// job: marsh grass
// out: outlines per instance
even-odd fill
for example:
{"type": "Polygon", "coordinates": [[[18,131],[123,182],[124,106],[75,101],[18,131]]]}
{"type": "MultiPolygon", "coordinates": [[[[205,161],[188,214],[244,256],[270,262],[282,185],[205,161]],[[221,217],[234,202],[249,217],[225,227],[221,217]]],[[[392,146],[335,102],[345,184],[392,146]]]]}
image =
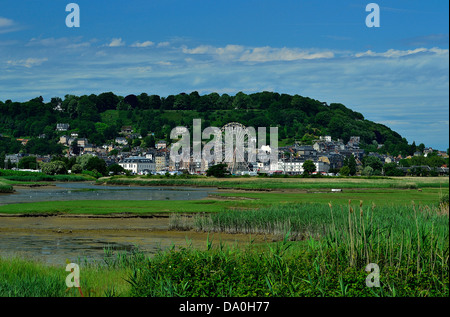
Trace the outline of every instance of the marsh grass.
{"type": "Polygon", "coordinates": [[[80,265],[80,279],[81,293],[76,289],[67,289],[65,282],[66,277],[70,272],[65,271],[66,264],[65,262],[58,266],[50,266],[35,260],[29,260],[17,257],[9,258],[0,258],[0,297],[80,297],[82,292],[84,297],[118,297],[129,296],[130,286],[125,279],[128,274],[139,265],[145,262],[146,255],[137,248],[133,248],[130,252],[122,251],[118,251],[111,247],[105,247],[103,260],[95,262],[89,262],[84,259],[77,259],[76,263],[80,265]]]}
{"type": "MultiPolygon", "coordinates": [[[[448,210],[443,209],[443,205],[420,205],[413,202],[408,206],[377,206],[359,201],[344,204],[315,205],[307,204],[283,205],[255,210],[225,211],[195,219],[194,224],[198,230],[234,232],[279,234],[279,242],[254,243],[251,239],[247,245],[232,246],[216,241],[209,235],[206,241],[206,248],[201,250],[190,245],[161,251],[151,257],[145,255],[137,249],[126,252],[118,252],[109,248],[105,248],[105,257],[101,263],[86,263],[81,270],[82,285],[85,296],[136,296],[243,297],[298,296],[359,297],[373,296],[432,297],[449,297],[449,241],[448,210]],[[368,263],[376,263],[380,268],[380,287],[369,288],[366,284],[367,273],[365,269],[368,263]]],[[[80,296],[75,292],[65,292],[65,267],[51,268],[27,261],[0,259],[0,296],[80,296]]],[[[179,225],[184,226],[180,217],[179,225]]]]}
{"type": "Polygon", "coordinates": [[[10,193],[14,192],[13,186],[11,185],[0,182],[0,193],[10,193]]]}
{"type": "Polygon", "coordinates": [[[162,253],[151,262],[141,274],[136,273],[132,278],[133,294],[137,296],[332,296],[403,296],[407,297],[428,296],[449,296],[449,246],[448,205],[417,205],[413,202],[408,206],[388,206],[378,207],[374,204],[366,205],[361,201],[349,202],[345,205],[286,205],[243,211],[229,211],[197,217],[193,227],[199,230],[214,232],[265,234],[279,234],[280,242],[268,244],[266,248],[257,247],[234,249],[220,245],[214,248],[209,240],[207,251],[199,251],[187,248],[162,253]],[[370,263],[376,263],[380,268],[380,287],[370,288],[366,286],[367,273],[364,268],[370,263]]]}
{"type": "Polygon", "coordinates": [[[74,175],[49,175],[39,172],[32,172],[22,171],[8,170],[0,169],[0,177],[6,181],[15,183],[26,182],[53,182],[57,181],[62,182],[77,182],[91,180],[94,178],[88,176],[74,175]]]}
{"type": "Polygon", "coordinates": [[[260,190],[295,189],[320,189],[343,188],[382,188],[405,189],[414,189],[439,186],[449,188],[448,178],[380,178],[373,179],[359,178],[317,178],[312,179],[304,178],[300,179],[294,178],[267,178],[259,177],[247,178],[243,177],[239,178],[224,178],[222,179],[201,177],[189,179],[183,178],[126,177],[121,176],[102,179],[97,182],[112,185],[127,185],[150,186],[186,186],[213,187],[233,189],[260,190]]]}

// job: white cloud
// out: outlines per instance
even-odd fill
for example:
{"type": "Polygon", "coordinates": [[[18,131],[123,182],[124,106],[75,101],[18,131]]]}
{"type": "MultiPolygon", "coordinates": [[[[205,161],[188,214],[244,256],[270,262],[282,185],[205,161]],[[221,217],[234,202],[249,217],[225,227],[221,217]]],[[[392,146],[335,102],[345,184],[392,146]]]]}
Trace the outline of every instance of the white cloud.
{"type": "Polygon", "coordinates": [[[161,66],[172,66],[172,63],[170,62],[163,61],[159,61],[157,64],[161,66]]]}
{"type": "Polygon", "coordinates": [[[13,32],[18,30],[21,28],[12,20],[7,18],[1,17],[0,18],[0,34],[5,33],[13,32]]]}
{"type": "Polygon", "coordinates": [[[123,39],[121,38],[115,38],[106,46],[113,47],[120,47],[125,45],[125,42],[121,40],[123,39]]]}
{"type": "Polygon", "coordinates": [[[14,24],[13,20],[1,17],[0,18],[0,28],[3,28],[13,26],[14,24]]]}
{"type": "Polygon", "coordinates": [[[34,66],[38,66],[47,61],[49,60],[46,58],[26,58],[28,59],[14,60],[8,60],[7,63],[8,65],[13,66],[19,66],[23,67],[30,68],[34,66]]]}
{"type": "Polygon", "coordinates": [[[240,61],[257,62],[289,61],[303,60],[324,59],[334,58],[334,53],[330,51],[322,52],[316,52],[310,53],[310,52],[297,49],[280,48],[262,47],[257,47],[247,51],[241,56],[240,61]]]}
{"type": "Polygon", "coordinates": [[[166,47],[170,46],[170,42],[166,42],[168,41],[164,42],[161,42],[157,44],[158,49],[159,48],[166,47]]]}
{"type": "Polygon", "coordinates": [[[188,48],[184,46],[181,47],[183,53],[193,55],[208,54],[220,59],[233,60],[243,62],[265,62],[284,61],[307,60],[326,58],[334,58],[334,53],[330,51],[318,52],[313,52],[299,49],[283,48],[262,47],[246,48],[240,45],[227,45],[224,47],[215,47],[207,45],[202,45],[194,48],[188,48]]]}
{"type": "Polygon", "coordinates": [[[370,50],[367,51],[362,53],[357,53],[353,56],[360,57],[380,57],[393,58],[406,56],[421,53],[434,53],[439,55],[448,54],[449,50],[447,49],[433,48],[429,49],[423,48],[416,48],[418,49],[410,50],[399,50],[391,49],[385,52],[379,53],[374,52],[370,50]]]}
{"type": "Polygon", "coordinates": [[[91,42],[83,42],[81,36],[76,37],[72,37],[52,38],[32,38],[25,46],[29,46],[54,47],[67,49],[71,49],[86,48],[91,46],[91,42]]]}
{"type": "Polygon", "coordinates": [[[147,41],[143,42],[137,42],[130,46],[132,47],[136,47],[143,48],[153,46],[155,43],[151,41],[147,41]]]}
{"type": "Polygon", "coordinates": [[[267,90],[291,94],[299,94],[330,103],[339,102],[362,114],[369,120],[385,123],[410,141],[443,148],[448,146],[448,121],[442,122],[442,118],[448,118],[448,91],[449,85],[448,64],[448,49],[419,47],[408,50],[393,49],[378,51],[345,51],[292,47],[257,47],[238,45],[189,45],[187,41],[156,42],[152,45],[143,41],[133,42],[119,50],[110,50],[108,46],[124,46],[125,42],[119,37],[100,47],[93,42],[76,38],[76,40],[62,39],[36,39],[29,41],[29,45],[5,46],[0,48],[0,96],[14,100],[32,99],[38,93],[46,98],[73,93],[78,95],[111,91],[122,95],[145,92],[151,87],[152,92],[164,96],[185,91],[198,91],[206,94],[212,92],[234,94],[241,90],[247,93],[267,90]],[[435,132],[427,131],[426,126],[433,122],[439,122],[435,132]],[[61,50],[57,48],[76,44],[77,50],[61,50]],[[150,55],[146,49],[133,49],[146,46],[154,47],[150,55]],[[427,116],[418,113],[424,109],[428,111],[427,116]],[[33,68],[44,63],[45,67],[33,68]]]}

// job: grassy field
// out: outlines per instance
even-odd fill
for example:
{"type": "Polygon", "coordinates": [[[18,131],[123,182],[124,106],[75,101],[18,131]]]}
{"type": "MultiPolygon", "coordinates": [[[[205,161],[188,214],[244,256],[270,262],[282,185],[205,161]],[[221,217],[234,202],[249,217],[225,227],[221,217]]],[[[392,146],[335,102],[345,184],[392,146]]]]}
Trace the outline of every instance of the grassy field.
{"type": "Polygon", "coordinates": [[[184,213],[192,213],[217,212],[228,209],[234,209],[241,210],[268,207],[273,205],[298,203],[311,204],[321,203],[346,204],[349,199],[356,201],[362,200],[366,204],[381,206],[392,205],[399,206],[410,206],[413,202],[419,205],[437,205],[442,197],[449,192],[447,188],[424,188],[423,190],[393,189],[352,190],[340,192],[286,192],[279,193],[255,192],[225,192],[216,194],[206,199],[200,200],[192,200],[126,201],[113,200],[109,201],[98,200],[80,201],[60,201],[13,204],[0,206],[0,213],[12,214],[19,213],[58,213],[81,214],[95,214],[134,213],[138,214],[179,212],[184,213]]]}
{"type": "MultiPolygon", "coordinates": [[[[208,231],[221,230],[225,231],[273,233],[274,228],[285,236],[279,243],[254,244],[250,238],[248,244],[238,247],[225,245],[208,237],[202,250],[190,246],[170,249],[148,257],[139,252],[117,254],[107,253],[104,263],[91,264],[81,268],[80,277],[84,296],[220,297],[372,297],[449,297],[448,250],[448,208],[411,207],[374,207],[352,203],[345,205],[292,205],[276,206],[251,212],[226,211],[211,215],[208,231]],[[366,267],[368,263],[375,263],[379,269],[379,287],[367,287],[368,274],[366,267]]],[[[64,282],[67,273],[61,268],[47,267],[35,262],[14,259],[0,260],[0,296],[47,296],[51,297],[80,296],[75,289],[67,293],[64,282]]]]}
{"type": "MultiPolygon", "coordinates": [[[[76,201],[35,203],[0,206],[0,213],[68,213],[91,214],[132,213],[173,213],[172,228],[209,232],[243,233],[249,235],[248,246],[226,246],[219,241],[205,240],[205,250],[191,247],[173,248],[148,258],[140,252],[113,255],[109,250],[103,264],[87,264],[81,271],[82,289],[85,296],[202,296],[311,297],[323,296],[336,297],[398,296],[405,297],[448,297],[449,291],[448,178],[389,178],[369,179],[359,178],[289,179],[246,178],[214,179],[186,179],[112,178],[112,183],[148,185],[218,186],[226,189],[204,200],[182,201],[76,201]],[[380,287],[367,287],[366,280],[369,273],[365,270],[368,263],[375,263],[380,269],[380,287]],[[177,226],[178,213],[198,213],[187,227],[177,226]],[[251,234],[274,236],[278,242],[252,243],[251,234]],[[342,188],[342,192],[331,192],[329,188],[342,188]],[[272,189],[268,193],[260,189],[272,189]]],[[[47,296],[51,297],[80,296],[76,290],[66,291],[64,280],[68,273],[61,268],[48,267],[36,262],[16,259],[0,259],[0,296],[47,296]]]]}
{"type": "Polygon", "coordinates": [[[79,182],[91,180],[95,180],[95,178],[87,175],[48,175],[43,173],[35,172],[16,171],[0,169],[0,183],[2,183],[14,186],[15,185],[37,185],[44,186],[53,182],[79,182]]]}
{"type": "MultiPolygon", "coordinates": [[[[28,260],[17,258],[0,259],[0,297],[81,297],[80,291],[75,288],[69,290],[65,283],[66,276],[70,273],[65,271],[65,265],[57,266],[49,266],[34,260],[28,260]]],[[[100,263],[85,263],[80,265],[80,280],[81,292],[84,297],[105,297],[130,296],[130,284],[124,279],[130,274],[132,267],[132,263],[144,260],[144,254],[136,252],[129,254],[111,252],[111,250],[105,249],[105,255],[104,260],[100,263]]]]}
{"type": "Polygon", "coordinates": [[[1,181],[0,182],[0,194],[3,193],[12,193],[13,191],[13,186],[12,186],[9,184],[5,183],[1,181]]]}
{"type": "Polygon", "coordinates": [[[185,179],[185,178],[170,177],[166,178],[158,177],[112,177],[98,180],[98,184],[119,185],[162,186],[183,186],[216,187],[230,189],[259,190],[285,190],[289,189],[293,190],[323,189],[330,189],[335,188],[348,189],[353,188],[357,189],[368,188],[386,188],[415,189],[431,187],[436,187],[449,188],[449,177],[432,177],[428,178],[410,177],[402,177],[388,178],[384,177],[364,178],[360,177],[342,178],[331,177],[315,178],[280,178],[258,177],[234,177],[226,178],[198,177],[185,179]]]}

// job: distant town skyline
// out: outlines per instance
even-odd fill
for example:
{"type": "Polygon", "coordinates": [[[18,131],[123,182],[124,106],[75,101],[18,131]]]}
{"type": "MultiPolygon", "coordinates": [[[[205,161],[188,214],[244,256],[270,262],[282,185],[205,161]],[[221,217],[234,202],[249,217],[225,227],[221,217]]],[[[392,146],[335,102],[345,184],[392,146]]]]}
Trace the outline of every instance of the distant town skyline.
{"type": "Polygon", "coordinates": [[[42,95],[46,101],[55,96],[94,94],[111,91],[118,95],[148,93],[162,96],[195,91],[204,94],[215,92],[234,95],[240,91],[247,93],[266,91],[301,95],[329,103],[341,103],[362,114],[369,120],[387,125],[412,142],[443,150],[449,148],[449,84],[448,17],[449,3],[445,1],[392,0],[374,1],[380,8],[380,28],[368,28],[365,23],[368,13],[365,9],[371,1],[295,1],[251,0],[183,1],[179,0],[157,1],[86,1],[22,0],[18,2],[1,2],[0,10],[0,100],[25,101],[42,95]],[[65,23],[68,13],[64,10],[71,1],[80,6],[80,28],[68,28],[65,23]]]}

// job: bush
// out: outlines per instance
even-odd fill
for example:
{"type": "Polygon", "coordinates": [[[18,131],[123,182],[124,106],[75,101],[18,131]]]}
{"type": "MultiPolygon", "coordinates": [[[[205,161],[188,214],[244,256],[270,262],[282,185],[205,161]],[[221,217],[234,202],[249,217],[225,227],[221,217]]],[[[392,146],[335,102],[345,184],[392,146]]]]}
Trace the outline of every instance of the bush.
{"type": "Polygon", "coordinates": [[[103,176],[103,175],[95,171],[91,171],[83,170],[82,173],[84,175],[88,175],[93,177],[97,179],[103,176]]]}
{"type": "Polygon", "coordinates": [[[14,191],[13,186],[7,184],[1,183],[0,184],[0,193],[12,193],[14,191]]]}
{"type": "Polygon", "coordinates": [[[81,174],[83,170],[80,164],[75,164],[72,166],[71,173],[74,174],[81,174]]]}
{"type": "Polygon", "coordinates": [[[350,174],[350,168],[347,166],[345,166],[341,168],[339,173],[340,173],[341,176],[349,176],[350,174]]]}
{"type": "Polygon", "coordinates": [[[59,161],[52,161],[54,162],[44,163],[42,164],[41,168],[43,173],[48,175],[52,175],[67,174],[67,170],[65,165],[63,162],[59,161]]]}

